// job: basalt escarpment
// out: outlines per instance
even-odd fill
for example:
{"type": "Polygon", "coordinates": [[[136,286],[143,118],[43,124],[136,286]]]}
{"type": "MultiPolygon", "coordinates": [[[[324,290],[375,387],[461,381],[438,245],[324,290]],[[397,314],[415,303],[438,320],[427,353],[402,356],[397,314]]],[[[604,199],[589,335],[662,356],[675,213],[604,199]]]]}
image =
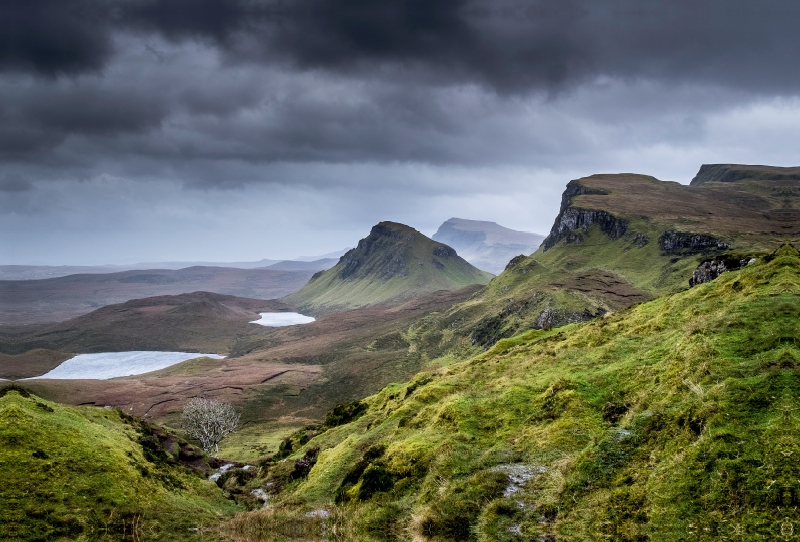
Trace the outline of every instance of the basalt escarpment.
{"type": "Polygon", "coordinates": [[[628,229],[629,221],[602,210],[588,209],[569,207],[560,213],[555,222],[550,234],[543,242],[543,247],[545,251],[554,247],[559,241],[564,240],[567,244],[583,241],[583,235],[575,230],[581,230],[584,234],[588,232],[589,227],[596,224],[611,240],[615,240],[623,236],[628,229]]]}
{"type": "Polygon", "coordinates": [[[604,233],[612,240],[618,239],[626,233],[629,224],[628,220],[616,216],[606,211],[572,206],[573,198],[583,195],[605,195],[609,193],[605,190],[590,187],[583,184],[578,179],[569,182],[563,194],[559,213],[547,238],[542,242],[543,250],[547,251],[563,240],[568,244],[582,241],[583,237],[580,233],[575,231],[579,229],[585,234],[591,225],[597,224],[604,233]]]}
{"type": "Polygon", "coordinates": [[[659,237],[659,245],[663,252],[667,254],[674,254],[678,253],[689,254],[696,254],[711,250],[725,250],[730,248],[729,244],[722,241],[714,236],[700,234],[681,232],[677,232],[673,230],[667,230],[659,237]]]}
{"type": "Polygon", "coordinates": [[[530,255],[514,257],[499,276],[464,311],[467,320],[481,306],[484,313],[472,317],[465,336],[483,346],[526,329],[563,325],[587,314],[598,315],[598,308],[614,312],[646,300],[685,289],[688,283],[698,284],[712,280],[725,270],[740,266],[740,261],[728,262],[728,255],[736,253],[738,259],[761,255],[800,235],[800,180],[794,180],[800,168],[773,168],[762,166],[724,166],[703,167],[692,185],[661,181],[651,176],[632,174],[598,174],[572,181],[565,187],[560,208],[549,235],[543,242],[542,249],[530,255]],[[522,300],[530,300],[536,292],[543,293],[549,301],[549,309],[541,304],[521,306],[522,300]]]}

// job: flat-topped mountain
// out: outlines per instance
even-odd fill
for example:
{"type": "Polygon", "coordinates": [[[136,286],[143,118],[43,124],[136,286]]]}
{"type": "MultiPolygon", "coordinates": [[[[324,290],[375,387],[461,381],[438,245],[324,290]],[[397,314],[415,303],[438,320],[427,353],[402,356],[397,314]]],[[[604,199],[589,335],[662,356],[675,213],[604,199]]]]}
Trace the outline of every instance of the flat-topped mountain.
{"type": "Polygon", "coordinates": [[[778,168],[767,166],[704,165],[691,185],[662,181],[650,176],[634,174],[597,174],[569,182],[563,194],[560,211],[540,249],[530,256],[513,258],[505,270],[472,300],[450,311],[445,325],[454,325],[476,345],[489,346],[499,339],[532,328],[548,328],[588,319],[663,295],[676,292],[712,277],[719,269],[739,266],[755,256],[773,251],[782,243],[800,241],[800,177],[795,178],[800,168],[778,168]]]}
{"type": "Polygon", "coordinates": [[[496,274],[501,273],[509,261],[514,257],[520,255],[529,255],[537,249],[544,238],[542,235],[510,229],[499,225],[494,222],[451,218],[442,224],[431,239],[448,245],[456,249],[463,258],[480,269],[496,274]]]}
{"type": "Polygon", "coordinates": [[[332,269],[315,274],[302,289],[284,298],[283,301],[307,311],[321,313],[384,304],[400,303],[439,290],[453,290],[472,284],[487,284],[492,275],[476,268],[459,256],[453,248],[430,239],[411,227],[393,222],[382,222],[373,227],[368,237],[361,240],[356,248],[349,250],[332,269]]]}
{"type": "Polygon", "coordinates": [[[570,182],[562,197],[561,210],[548,237],[542,244],[546,251],[562,241],[573,243],[593,225],[597,225],[610,239],[620,238],[631,231],[659,233],[656,239],[665,250],[670,251],[668,235],[662,239],[662,235],[668,230],[677,234],[707,234],[726,239],[733,247],[774,246],[787,238],[797,237],[800,230],[800,168],[779,168],[763,166],[703,165],[689,186],[635,174],[595,175],[570,182]],[[644,218],[649,224],[640,223],[644,218]]]}

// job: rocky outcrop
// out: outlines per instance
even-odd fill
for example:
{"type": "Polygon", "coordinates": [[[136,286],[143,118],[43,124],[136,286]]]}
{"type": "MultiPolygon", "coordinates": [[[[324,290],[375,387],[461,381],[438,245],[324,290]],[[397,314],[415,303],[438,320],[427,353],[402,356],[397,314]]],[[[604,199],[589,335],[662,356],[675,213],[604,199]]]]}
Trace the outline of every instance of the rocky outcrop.
{"type": "Polygon", "coordinates": [[[689,281],[689,286],[693,287],[700,284],[710,282],[718,277],[726,271],[738,269],[747,265],[755,261],[755,258],[721,258],[704,261],[694,271],[689,281]]]}
{"type": "Polygon", "coordinates": [[[689,281],[689,286],[692,287],[696,285],[709,282],[715,279],[728,269],[723,261],[712,260],[704,262],[694,271],[692,276],[689,281]]]}
{"type": "Polygon", "coordinates": [[[504,270],[506,271],[515,267],[521,263],[527,257],[523,254],[519,254],[521,255],[516,256],[509,261],[504,270]]]}
{"type": "Polygon", "coordinates": [[[578,196],[583,195],[595,194],[596,195],[605,195],[609,193],[604,190],[592,188],[581,184],[578,180],[573,180],[568,183],[566,188],[562,195],[562,199],[560,209],[560,213],[562,213],[572,204],[572,199],[578,196]]]}
{"type": "Polygon", "coordinates": [[[709,235],[679,232],[672,230],[667,230],[659,238],[659,245],[665,254],[672,254],[676,253],[685,254],[699,253],[711,250],[725,250],[731,248],[728,244],[723,242],[715,237],[709,235]]]}
{"type": "Polygon", "coordinates": [[[597,224],[600,228],[611,240],[615,240],[623,236],[627,232],[628,221],[602,210],[588,209],[570,207],[560,212],[549,235],[543,242],[543,247],[545,251],[550,249],[562,240],[569,243],[582,241],[582,236],[574,230],[581,229],[585,234],[591,225],[597,224]]]}
{"type": "Polygon", "coordinates": [[[392,223],[379,223],[372,228],[368,237],[359,242],[358,247],[361,248],[363,243],[364,245],[376,237],[386,237],[392,239],[411,242],[415,240],[415,235],[393,228],[390,224],[392,223]]]}
{"type": "Polygon", "coordinates": [[[624,235],[627,230],[628,224],[627,220],[617,217],[607,211],[592,209],[585,209],[571,206],[573,198],[582,195],[592,194],[605,195],[606,191],[592,188],[582,185],[577,179],[569,182],[562,196],[560,211],[548,236],[542,243],[543,250],[547,251],[563,239],[567,243],[582,242],[582,236],[573,230],[581,229],[585,234],[591,225],[598,224],[600,228],[610,239],[614,240],[624,235]]]}
{"type": "MultiPolygon", "coordinates": [[[[340,258],[340,267],[338,277],[344,280],[351,280],[361,275],[360,271],[367,271],[374,272],[374,264],[379,261],[383,281],[395,276],[406,276],[406,270],[410,265],[403,257],[402,250],[387,248],[385,240],[413,243],[416,237],[413,233],[393,228],[390,223],[379,223],[372,228],[368,237],[360,240],[356,248],[352,249],[340,258]],[[368,264],[369,270],[363,268],[368,264]]],[[[438,246],[434,251],[441,248],[442,256],[456,255],[455,250],[445,246],[438,246]]]]}
{"type": "Polygon", "coordinates": [[[433,250],[433,255],[439,257],[444,258],[455,257],[457,254],[455,250],[448,246],[444,245],[438,245],[433,250]]]}

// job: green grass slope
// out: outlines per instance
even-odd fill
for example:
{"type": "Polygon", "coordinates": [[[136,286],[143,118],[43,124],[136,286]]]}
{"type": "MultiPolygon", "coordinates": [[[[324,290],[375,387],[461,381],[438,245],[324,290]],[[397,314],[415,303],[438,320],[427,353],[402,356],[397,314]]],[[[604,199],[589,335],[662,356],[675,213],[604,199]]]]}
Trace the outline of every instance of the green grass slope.
{"type": "Polygon", "coordinates": [[[189,528],[218,523],[236,509],[217,486],[187,471],[152,444],[155,440],[133,419],[116,410],[91,407],[70,408],[43,400],[22,390],[6,388],[0,391],[0,470],[3,478],[0,487],[0,539],[32,541],[75,540],[164,539],[181,540],[190,536],[189,528]]]}
{"type": "Polygon", "coordinates": [[[645,540],[769,540],[784,537],[800,523],[800,467],[795,459],[800,452],[800,371],[800,254],[789,244],[739,271],[727,272],[714,281],[595,320],[550,331],[534,330],[500,342],[481,356],[415,377],[410,383],[391,385],[365,401],[367,411],[350,423],[329,429],[311,439],[296,435],[290,458],[272,465],[270,478],[282,491],[268,510],[240,517],[232,527],[242,533],[278,528],[279,520],[304,517],[307,511],[326,507],[361,540],[373,539],[514,541],[519,540],[645,540]]]}
{"type": "Polygon", "coordinates": [[[493,345],[497,340],[532,328],[555,327],[588,319],[686,288],[693,272],[702,262],[721,257],[747,258],[773,251],[784,242],[797,242],[800,237],[800,182],[791,168],[725,165],[721,166],[704,166],[691,186],[633,174],[594,175],[569,182],[563,195],[561,208],[550,233],[539,250],[530,256],[514,258],[504,272],[494,279],[482,293],[452,311],[448,325],[455,323],[456,335],[484,348],[493,345]]]}
{"type": "Polygon", "coordinates": [[[493,275],[479,270],[457,255],[455,251],[446,245],[431,240],[413,228],[395,222],[382,222],[373,227],[368,237],[360,241],[357,247],[347,252],[333,268],[316,274],[302,289],[281,300],[315,314],[320,314],[384,304],[398,304],[420,296],[440,290],[454,290],[473,284],[487,284],[493,275]]]}

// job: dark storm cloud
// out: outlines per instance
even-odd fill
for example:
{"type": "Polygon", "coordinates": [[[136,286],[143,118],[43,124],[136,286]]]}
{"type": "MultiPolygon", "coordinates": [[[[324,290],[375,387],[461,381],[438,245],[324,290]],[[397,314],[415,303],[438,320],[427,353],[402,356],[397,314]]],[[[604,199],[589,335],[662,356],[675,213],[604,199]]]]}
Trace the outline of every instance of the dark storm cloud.
{"type": "Polygon", "coordinates": [[[0,71],[27,71],[50,76],[62,74],[73,74],[97,70],[102,67],[111,52],[110,35],[111,31],[108,4],[95,0],[4,0],[0,6],[0,71]]]}
{"type": "MultiPolygon", "coordinates": [[[[800,86],[800,35],[793,26],[800,16],[800,2],[733,0],[646,2],[638,0],[238,0],[8,0],[0,3],[0,168],[23,172],[34,181],[59,178],[84,179],[105,173],[125,178],[167,179],[198,186],[239,186],[252,182],[282,182],[258,169],[266,163],[416,163],[467,166],[506,164],[552,168],[591,161],[614,146],[701,141],[708,113],[765,96],[794,95],[800,86]]],[[[309,175],[308,184],[324,184],[309,175]]]]}
{"type": "Polygon", "coordinates": [[[794,27],[800,15],[800,3],[786,0],[678,0],[666,2],[571,0],[433,0],[146,0],[7,0],[0,8],[0,69],[27,70],[48,75],[98,70],[112,55],[111,36],[118,31],[132,31],[163,36],[174,41],[194,39],[217,46],[230,62],[284,62],[302,69],[311,68],[352,73],[381,66],[402,69],[403,75],[447,82],[478,82],[498,90],[519,92],[535,88],[557,89],[602,75],[719,83],[754,90],[785,90],[800,82],[800,35],[794,27]]]}
{"type": "Polygon", "coordinates": [[[47,132],[101,135],[115,134],[121,132],[137,132],[156,127],[168,113],[167,103],[160,102],[156,96],[142,96],[124,89],[78,88],[67,88],[60,91],[39,92],[35,90],[20,99],[18,114],[24,123],[36,126],[47,132]]]}
{"type": "Polygon", "coordinates": [[[0,178],[0,192],[25,192],[33,190],[34,186],[20,174],[10,173],[0,178]]]}

